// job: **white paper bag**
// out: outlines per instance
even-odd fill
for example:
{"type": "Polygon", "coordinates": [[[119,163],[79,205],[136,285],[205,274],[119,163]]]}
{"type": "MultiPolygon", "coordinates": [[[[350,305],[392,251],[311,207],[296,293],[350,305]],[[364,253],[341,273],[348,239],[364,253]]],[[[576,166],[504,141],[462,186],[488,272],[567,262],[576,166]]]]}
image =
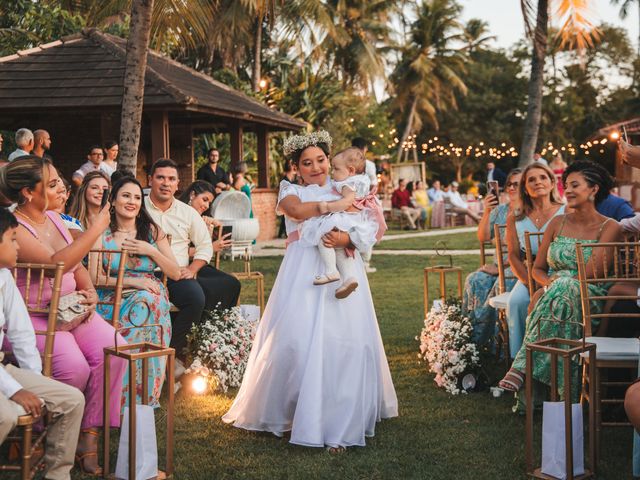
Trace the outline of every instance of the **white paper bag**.
{"type": "Polygon", "coordinates": [[[246,305],[240,305],[240,311],[242,316],[248,321],[255,323],[260,320],[260,307],[257,305],[244,304],[246,305]]]}
{"type": "MultiPolygon", "coordinates": [[[[157,443],[154,414],[154,410],[151,406],[136,404],[136,473],[135,480],[148,480],[146,479],[157,477],[158,473],[157,443]]],[[[115,475],[119,479],[129,480],[129,408],[125,407],[122,421],[115,475]]]]}
{"type": "MultiPolygon", "coordinates": [[[[544,402],[543,409],[542,442],[542,459],[541,472],[562,480],[567,478],[565,438],[565,402],[544,402]]],[[[573,452],[573,476],[584,474],[583,420],[581,404],[572,404],[572,428],[573,434],[572,438],[573,452]]]]}

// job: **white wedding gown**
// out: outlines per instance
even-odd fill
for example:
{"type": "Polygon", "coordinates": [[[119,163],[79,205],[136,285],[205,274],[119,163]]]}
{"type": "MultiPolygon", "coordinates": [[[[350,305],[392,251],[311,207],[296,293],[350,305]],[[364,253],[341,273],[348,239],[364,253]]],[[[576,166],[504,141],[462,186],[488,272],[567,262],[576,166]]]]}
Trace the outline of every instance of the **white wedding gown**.
{"type": "MultiPolygon", "coordinates": [[[[248,430],[267,431],[279,435],[290,430],[292,443],[312,447],[335,446],[365,446],[365,437],[374,436],[376,421],[397,416],[397,400],[382,342],[367,279],[360,255],[356,253],[357,290],[344,300],[334,298],[337,282],[322,286],[312,285],[314,274],[322,268],[317,248],[303,246],[294,241],[288,247],[255,338],[241,387],[230,409],[223,417],[223,421],[248,430]]],[[[281,186],[279,200],[289,195],[296,195],[303,201],[330,200],[340,198],[332,194],[330,183],[324,187],[314,186],[303,187],[289,184],[281,186]]],[[[287,234],[295,231],[298,225],[287,218],[287,234]]]]}

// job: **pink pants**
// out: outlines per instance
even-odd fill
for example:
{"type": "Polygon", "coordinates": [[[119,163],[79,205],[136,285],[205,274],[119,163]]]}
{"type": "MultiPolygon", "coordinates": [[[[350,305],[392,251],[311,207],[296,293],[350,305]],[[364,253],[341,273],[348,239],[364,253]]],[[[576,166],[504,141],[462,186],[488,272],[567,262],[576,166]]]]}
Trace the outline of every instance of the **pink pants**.
{"type": "MultiPolygon", "coordinates": [[[[96,313],[88,320],[69,332],[57,331],[55,335],[52,371],[54,379],[77,388],[85,394],[85,408],[81,428],[103,427],[104,348],[114,346],[114,328],[96,313]]],[[[117,428],[120,424],[120,402],[123,378],[127,364],[126,360],[112,357],[111,363],[109,392],[110,412],[110,425],[117,428]]],[[[35,330],[46,331],[46,319],[39,317],[31,317],[35,330]]],[[[40,352],[44,350],[45,336],[36,335],[37,345],[40,352]]],[[[126,344],[125,340],[118,334],[118,345],[126,344]]]]}

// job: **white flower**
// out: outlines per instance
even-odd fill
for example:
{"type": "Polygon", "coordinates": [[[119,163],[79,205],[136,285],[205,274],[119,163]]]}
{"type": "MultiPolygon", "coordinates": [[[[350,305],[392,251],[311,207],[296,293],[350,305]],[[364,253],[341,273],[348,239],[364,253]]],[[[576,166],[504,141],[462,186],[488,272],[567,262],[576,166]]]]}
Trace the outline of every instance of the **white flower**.
{"type": "Polygon", "coordinates": [[[313,132],[304,134],[290,136],[284,141],[283,152],[286,157],[290,157],[294,152],[305,149],[310,146],[316,146],[321,143],[325,144],[330,148],[332,144],[332,139],[329,133],[323,130],[313,132]]]}

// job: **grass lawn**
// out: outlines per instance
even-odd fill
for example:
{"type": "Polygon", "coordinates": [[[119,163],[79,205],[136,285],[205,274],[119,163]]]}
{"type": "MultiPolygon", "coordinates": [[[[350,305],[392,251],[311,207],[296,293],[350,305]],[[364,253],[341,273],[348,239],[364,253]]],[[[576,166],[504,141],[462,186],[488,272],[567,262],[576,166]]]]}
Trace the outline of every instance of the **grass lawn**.
{"type": "MultiPolygon", "coordinates": [[[[488,480],[525,478],[524,419],[511,413],[513,399],[506,395],[496,400],[486,392],[454,397],[435,387],[433,377],[417,359],[417,342],[414,337],[419,334],[423,316],[422,293],[422,269],[426,264],[426,259],[411,257],[373,256],[378,272],[369,276],[379,322],[399,401],[400,417],[381,422],[365,448],[351,448],[343,455],[330,455],[325,450],[294,446],[269,434],[247,432],[223,424],[220,419],[232,402],[234,392],[196,397],[178,392],[176,404],[176,478],[181,479],[373,479],[451,479],[488,480]]],[[[630,429],[604,429],[602,442],[603,446],[598,478],[609,479],[630,478],[632,438],[630,429]]],[[[271,289],[281,258],[257,258],[251,265],[266,275],[267,290],[271,289]]],[[[453,258],[467,273],[477,267],[478,259],[474,255],[453,258]]],[[[243,302],[247,303],[254,297],[252,285],[246,284],[243,302]]],[[[224,270],[241,270],[242,263],[224,262],[224,270]]],[[[494,384],[503,369],[489,365],[494,384]]]]}
{"type": "Polygon", "coordinates": [[[386,236],[375,248],[389,250],[411,250],[434,249],[439,242],[448,249],[479,249],[479,243],[475,231],[430,236],[400,239],[395,240],[386,236]]]}

